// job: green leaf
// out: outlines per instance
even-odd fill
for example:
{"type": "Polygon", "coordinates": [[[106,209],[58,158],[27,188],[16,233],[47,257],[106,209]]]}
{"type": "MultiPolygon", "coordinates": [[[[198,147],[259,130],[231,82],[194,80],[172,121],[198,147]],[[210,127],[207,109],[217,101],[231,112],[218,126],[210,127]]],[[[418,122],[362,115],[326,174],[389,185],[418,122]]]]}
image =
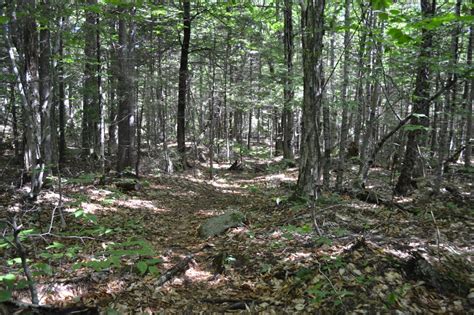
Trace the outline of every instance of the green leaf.
{"type": "Polygon", "coordinates": [[[12,297],[12,292],[8,290],[0,290],[0,302],[4,302],[9,301],[12,297]]]}
{"type": "Polygon", "coordinates": [[[9,22],[9,18],[6,16],[0,16],[0,24],[5,24],[9,22]]]}
{"type": "Polygon", "coordinates": [[[84,209],[80,208],[79,208],[74,212],[74,216],[77,218],[82,217],[84,214],[84,209]]]}
{"type": "Polygon", "coordinates": [[[16,276],[15,275],[10,273],[11,274],[8,274],[0,275],[0,282],[11,283],[15,282],[16,278],[16,276]]]}
{"type": "Polygon", "coordinates": [[[378,10],[382,10],[387,8],[392,4],[392,0],[372,0],[372,5],[373,9],[378,10]]]}
{"type": "Polygon", "coordinates": [[[40,272],[40,274],[48,275],[52,275],[53,274],[53,270],[51,266],[49,264],[43,263],[39,263],[35,264],[35,266],[40,272]]]}
{"type": "Polygon", "coordinates": [[[65,245],[59,242],[52,242],[54,243],[46,247],[46,249],[60,249],[65,247],[65,245]]]}
{"type": "Polygon", "coordinates": [[[160,274],[160,272],[156,266],[149,266],[148,269],[151,274],[155,276],[161,275],[160,274]]]}
{"type": "Polygon", "coordinates": [[[148,265],[147,264],[145,261],[139,261],[137,265],[137,268],[141,275],[144,275],[148,269],[148,265]]]}
{"type": "Polygon", "coordinates": [[[389,16],[387,13],[383,12],[380,12],[382,13],[378,13],[380,14],[378,15],[380,19],[381,20],[385,21],[388,20],[389,16]]]}
{"type": "Polygon", "coordinates": [[[390,28],[387,33],[390,37],[391,36],[393,40],[399,44],[403,44],[408,42],[412,40],[412,38],[404,33],[403,32],[401,29],[395,28],[390,28]]]}
{"type": "Polygon", "coordinates": [[[20,264],[21,262],[21,258],[19,257],[18,257],[11,259],[7,260],[7,264],[10,266],[17,264],[20,264]]]}
{"type": "Polygon", "coordinates": [[[158,258],[151,258],[153,259],[147,259],[146,262],[148,265],[154,265],[162,262],[162,260],[158,258]]]}

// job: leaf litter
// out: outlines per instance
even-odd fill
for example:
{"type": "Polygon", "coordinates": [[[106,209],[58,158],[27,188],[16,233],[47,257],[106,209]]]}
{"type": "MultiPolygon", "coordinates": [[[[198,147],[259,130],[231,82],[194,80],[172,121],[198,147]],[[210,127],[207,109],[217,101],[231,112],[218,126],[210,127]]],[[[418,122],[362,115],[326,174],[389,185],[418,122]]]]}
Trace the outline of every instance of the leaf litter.
{"type": "MultiPolygon", "coordinates": [[[[113,185],[66,185],[64,194],[70,211],[78,207],[97,216],[97,220],[112,230],[91,239],[80,239],[81,247],[74,258],[53,265],[55,275],[43,275],[38,279],[43,302],[59,305],[81,303],[100,306],[102,312],[114,310],[120,314],[155,313],[243,312],[288,313],[302,312],[345,313],[399,312],[418,313],[464,313],[473,307],[474,275],[472,265],[472,213],[457,205],[437,200],[422,203],[412,202],[410,206],[420,208],[415,214],[371,204],[343,195],[325,193],[313,209],[306,202],[288,202],[296,170],[290,169],[276,174],[256,174],[250,171],[222,173],[214,182],[192,176],[191,172],[172,176],[146,176],[140,180],[147,183],[140,190],[124,192],[114,189],[113,185]],[[117,268],[112,264],[98,271],[83,267],[73,268],[74,264],[110,257],[107,250],[111,245],[126,242],[133,238],[145,239],[154,252],[146,257],[150,263],[135,255],[121,257],[117,268]],[[228,230],[225,234],[204,240],[197,236],[198,228],[206,218],[223,213],[227,209],[238,209],[246,214],[247,220],[244,226],[228,230]]],[[[95,228],[93,223],[83,219],[81,226],[73,226],[71,233],[83,235],[95,228]]],[[[69,248],[74,247],[78,239],[60,239],[69,248]]],[[[49,215],[40,214],[39,225],[45,225],[49,215]]],[[[27,297],[21,292],[17,298],[27,297]]]]}

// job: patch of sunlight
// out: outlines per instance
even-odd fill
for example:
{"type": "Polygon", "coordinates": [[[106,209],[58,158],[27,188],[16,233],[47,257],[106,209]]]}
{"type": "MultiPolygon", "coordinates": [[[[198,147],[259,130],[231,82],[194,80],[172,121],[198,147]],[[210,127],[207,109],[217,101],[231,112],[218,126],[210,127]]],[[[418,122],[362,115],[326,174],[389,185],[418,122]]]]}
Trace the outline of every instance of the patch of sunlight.
{"type": "Polygon", "coordinates": [[[93,189],[88,191],[88,195],[95,197],[104,197],[113,194],[113,192],[108,190],[102,189],[93,189]]]}
{"type": "Polygon", "coordinates": [[[384,251],[385,252],[390,254],[394,256],[402,259],[406,259],[410,257],[411,256],[409,252],[407,252],[399,250],[387,248],[385,248],[384,251]]]}
{"type": "MultiPolygon", "coordinates": [[[[59,193],[54,192],[50,191],[44,191],[38,196],[37,201],[40,203],[46,202],[51,203],[56,203],[59,201],[59,197],[60,197],[59,193]]],[[[62,201],[64,202],[68,202],[72,200],[63,195],[62,197],[62,201]]]]}
{"type": "Polygon", "coordinates": [[[169,209],[159,208],[155,205],[153,201],[148,200],[136,199],[130,199],[126,200],[117,200],[116,205],[120,207],[125,207],[130,209],[141,210],[147,210],[155,212],[169,212],[169,209]]]}
{"type": "Polygon", "coordinates": [[[203,216],[207,217],[219,215],[223,213],[222,211],[216,210],[200,210],[195,213],[199,216],[203,216]]]}
{"type": "Polygon", "coordinates": [[[171,187],[165,185],[159,184],[151,184],[149,187],[150,190],[160,190],[158,191],[167,190],[171,190],[171,187]]]}
{"type": "Polygon", "coordinates": [[[297,261],[311,257],[312,253],[304,252],[297,252],[289,255],[289,257],[287,257],[283,260],[286,261],[290,261],[294,262],[297,261]]]}
{"type": "Polygon", "coordinates": [[[189,279],[188,280],[194,283],[198,282],[202,282],[206,281],[207,282],[213,275],[209,271],[201,270],[196,266],[192,266],[185,272],[185,276],[189,279]]]}
{"type": "MultiPolygon", "coordinates": [[[[98,211],[103,210],[103,206],[93,203],[82,202],[80,207],[83,209],[85,213],[95,213],[98,211]]],[[[72,211],[76,211],[77,209],[78,208],[73,208],[72,211]]]]}
{"type": "Polygon", "coordinates": [[[117,279],[118,280],[113,280],[107,283],[106,290],[107,293],[110,294],[114,295],[126,289],[126,286],[125,281],[117,279]]]}
{"type": "Polygon", "coordinates": [[[375,208],[376,208],[376,205],[368,204],[362,204],[354,202],[352,202],[348,204],[348,206],[355,209],[364,210],[375,208]]]}
{"type": "Polygon", "coordinates": [[[282,237],[283,233],[280,231],[275,231],[269,236],[274,239],[278,239],[282,237]]]}
{"type": "Polygon", "coordinates": [[[395,198],[396,201],[402,203],[408,203],[413,202],[414,199],[411,197],[399,197],[395,198]]]}
{"type": "Polygon", "coordinates": [[[249,232],[249,229],[247,227],[241,226],[243,227],[237,227],[232,229],[232,234],[243,234],[249,232]]]}
{"type": "Polygon", "coordinates": [[[68,301],[72,300],[74,298],[85,294],[84,289],[78,286],[74,286],[70,284],[57,283],[53,283],[48,285],[38,285],[38,291],[40,298],[40,304],[49,304],[53,302],[68,301]]]}

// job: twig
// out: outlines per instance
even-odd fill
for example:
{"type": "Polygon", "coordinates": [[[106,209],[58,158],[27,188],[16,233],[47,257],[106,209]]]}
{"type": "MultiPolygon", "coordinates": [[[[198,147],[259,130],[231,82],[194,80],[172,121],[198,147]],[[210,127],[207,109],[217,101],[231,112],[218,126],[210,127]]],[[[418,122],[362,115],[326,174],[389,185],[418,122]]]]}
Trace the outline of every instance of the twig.
{"type": "Polygon", "coordinates": [[[186,257],[169,269],[161,276],[155,284],[158,288],[170,280],[177,275],[187,270],[189,264],[192,260],[194,255],[190,254],[189,253],[186,257]]]}
{"type": "Polygon", "coordinates": [[[16,250],[20,257],[23,270],[28,281],[28,286],[30,291],[32,304],[38,305],[39,303],[38,294],[35,282],[31,273],[31,271],[27,263],[27,259],[25,250],[23,246],[19,237],[22,227],[22,225],[18,226],[16,222],[16,218],[13,218],[11,223],[13,230],[14,241],[16,250]]]}
{"type": "Polygon", "coordinates": [[[345,307],[341,298],[339,292],[335,287],[332,282],[321,269],[321,265],[318,261],[318,269],[319,271],[328,282],[335,293],[341,304],[344,308],[346,308],[345,307]]]}
{"type": "Polygon", "coordinates": [[[67,226],[64,218],[63,207],[63,202],[62,183],[62,179],[60,167],[58,162],[57,166],[58,174],[58,182],[59,198],[57,207],[58,207],[60,215],[61,224],[61,228],[63,229],[67,226]]]}
{"type": "Polygon", "coordinates": [[[323,235],[322,231],[320,229],[316,219],[315,209],[313,206],[312,210],[312,214],[313,226],[315,230],[316,230],[319,235],[320,236],[322,237],[323,235]]]}
{"type": "Polygon", "coordinates": [[[97,240],[97,238],[90,237],[86,236],[72,236],[60,235],[47,232],[49,233],[37,234],[32,234],[28,236],[31,237],[38,237],[43,238],[47,236],[56,237],[56,238],[73,239],[78,239],[82,241],[82,242],[85,240],[97,240]]]}

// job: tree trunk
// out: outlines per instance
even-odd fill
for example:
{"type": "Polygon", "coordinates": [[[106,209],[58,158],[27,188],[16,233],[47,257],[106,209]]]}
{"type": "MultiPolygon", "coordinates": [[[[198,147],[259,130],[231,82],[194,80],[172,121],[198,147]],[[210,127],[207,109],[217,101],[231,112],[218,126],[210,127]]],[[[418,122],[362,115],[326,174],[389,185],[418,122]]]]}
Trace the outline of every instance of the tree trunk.
{"type": "Polygon", "coordinates": [[[293,113],[292,104],[294,98],[293,77],[293,52],[294,48],[293,41],[292,2],[292,0],[285,0],[284,19],[284,52],[286,65],[286,69],[284,87],[284,104],[282,116],[283,142],[283,157],[286,159],[293,159],[293,147],[292,143],[293,139],[293,121],[294,117],[293,113]]]}
{"type": "MultiPolygon", "coordinates": [[[[454,124],[453,117],[455,113],[454,110],[456,99],[456,88],[457,76],[454,70],[448,74],[448,79],[452,84],[452,88],[447,90],[445,98],[445,107],[441,116],[440,141],[438,151],[438,161],[436,169],[436,176],[434,188],[435,193],[439,192],[443,178],[445,158],[449,156],[449,148],[452,140],[454,124]]],[[[458,57],[458,52],[460,28],[457,24],[452,31],[451,44],[450,69],[454,69],[457,63],[458,57]]],[[[455,16],[460,16],[461,0],[456,0],[455,16]]]]}
{"type": "MultiPolygon", "coordinates": [[[[50,63],[51,59],[50,57],[51,53],[50,40],[50,33],[48,25],[42,25],[40,32],[40,38],[39,47],[40,51],[39,58],[39,69],[40,91],[41,124],[42,144],[45,166],[45,171],[47,175],[52,168],[53,156],[51,120],[51,88],[50,63]]],[[[49,8],[49,0],[41,0],[41,8],[46,12],[49,8]]]]}
{"type": "Polygon", "coordinates": [[[85,34],[85,42],[84,53],[85,59],[83,93],[83,106],[82,129],[82,148],[84,156],[88,156],[95,154],[98,158],[100,155],[100,119],[101,115],[100,110],[100,79],[99,75],[100,65],[100,59],[98,45],[99,34],[98,27],[98,15],[90,9],[87,6],[93,6],[97,5],[97,0],[87,0],[85,24],[84,23],[85,34]]]}
{"type": "Polygon", "coordinates": [[[339,159],[338,163],[336,180],[336,184],[335,188],[339,191],[342,187],[346,153],[347,142],[348,132],[349,126],[347,121],[348,117],[347,90],[349,82],[349,70],[348,68],[349,64],[350,52],[349,48],[350,42],[350,32],[349,28],[350,24],[350,0],[345,0],[345,12],[344,23],[346,28],[344,35],[344,53],[343,74],[343,78],[341,94],[342,107],[341,130],[339,146],[339,159]]]}
{"type": "Polygon", "coordinates": [[[319,141],[320,131],[319,124],[320,108],[322,96],[323,78],[321,74],[322,67],[320,66],[324,31],[324,14],[325,0],[320,0],[310,1],[306,0],[301,2],[301,23],[302,33],[303,61],[304,85],[303,103],[302,124],[302,136],[300,164],[297,186],[297,193],[305,195],[312,195],[317,199],[320,183],[320,159],[321,155],[319,141]]]}
{"type": "Polygon", "coordinates": [[[189,0],[183,0],[183,40],[181,48],[181,52],[179,74],[178,102],[177,117],[177,146],[178,150],[184,157],[185,149],[185,123],[186,101],[188,70],[188,58],[190,41],[191,31],[190,2],[189,0]]]}
{"type": "Polygon", "coordinates": [[[118,67],[119,71],[117,91],[119,104],[117,120],[118,122],[118,158],[117,171],[122,172],[127,168],[131,168],[135,166],[135,112],[134,81],[133,77],[134,73],[134,50],[133,25],[131,21],[129,26],[122,17],[119,21],[119,50],[118,67]]]}
{"type": "MultiPolygon", "coordinates": [[[[429,60],[431,56],[432,39],[433,35],[431,30],[426,29],[422,29],[422,33],[420,50],[418,58],[418,65],[416,73],[415,90],[413,96],[413,112],[416,114],[423,114],[430,105],[428,101],[430,87],[429,78],[429,60]]],[[[416,162],[419,130],[409,130],[404,160],[401,168],[401,172],[395,188],[395,193],[402,195],[406,195],[413,187],[412,182],[412,172],[416,162]]],[[[429,18],[434,15],[435,9],[434,3],[430,0],[421,0],[421,10],[423,18],[429,18]]],[[[411,120],[411,126],[417,126],[422,122],[423,118],[415,115],[411,120]]]]}
{"type": "Polygon", "coordinates": [[[24,164],[27,171],[31,173],[31,186],[30,197],[35,197],[39,192],[43,184],[44,166],[44,162],[42,154],[41,119],[40,89],[39,78],[39,58],[38,53],[39,49],[38,40],[38,27],[34,18],[36,10],[35,0],[24,0],[20,2],[21,18],[19,25],[22,25],[23,52],[23,72],[20,76],[21,84],[20,90],[23,90],[24,98],[23,118],[26,127],[25,132],[26,143],[24,151],[24,164]]]}
{"type": "MultiPolygon", "coordinates": [[[[470,83],[466,81],[466,89],[468,89],[465,94],[466,118],[466,127],[465,140],[464,140],[466,147],[464,154],[464,165],[466,168],[471,166],[472,144],[471,137],[472,139],[472,123],[473,109],[474,87],[474,78],[471,78],[470,83]],[[470,84],[470,90],[468,87],[470,84]]],[[[474,27],[471,23],[470,27],[468,45],[467,58],[467,62],[468,68],[472,68],[472,54],[474,42],[474,27]]],[[[471,8],[471,16],[474,16],[474,5],[471,8]]],[[[470,4],[472,5],[472,0],[470,4]]]]}

